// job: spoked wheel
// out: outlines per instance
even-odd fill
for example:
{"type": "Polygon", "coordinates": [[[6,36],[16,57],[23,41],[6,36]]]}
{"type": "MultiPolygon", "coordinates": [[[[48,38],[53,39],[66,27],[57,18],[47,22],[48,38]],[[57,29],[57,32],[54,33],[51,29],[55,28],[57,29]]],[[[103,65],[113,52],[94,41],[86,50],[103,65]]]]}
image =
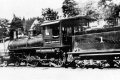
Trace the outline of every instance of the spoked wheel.
{"type": "Polygon", "coordinates": [[[3,67],[7,67],[8,66],[8,62],[6,61],[4,61],[2,65],[3,67]]]}
{"type": "Polygon", "coordinates": [[[120,68],[120,59],[119,61],[115,60],[114,59],[115,64],[113,65],[117,68],[120,68]]]}
{"type": "Polygon", "coordinates": [[[65,62],[61,59],[58,59],[50,62],[50,66],[58,67],[62,67],[64,63],[65,62]]]}
{"type": "Polygon", "coordinates": [[[29,63],[27,62],[25,62],[25,66],[28,67],[29,65],[29,63]]]}
{"type": "Polygon", "coordinates": [[[64,62],[63,61],[62,59],[59,59],[56,64],[57,64],[57,67],[62,67],[64,62]]]}
{"type": "Polygon", "coordinates": [[[100,64],[100,69],[106,68],[108,64],[107,62],[104,62],[100,64]]]}
{"type": "Polygon", "coordinates": [[[78,67],[79,68],[85,68],[85,66],[83,62],[84,61],[79,60],[76,60],[74,61],[76,68],[78,67]]]}
{"type": "Polygon", "coordinates": [[[39,63],[40,62],[34,61],[32,62],[31,62],[30,66],[35,67],[37,67],[39,63]]]}
{"type": "Polygon", "coordinates": [[[80,64],[79,67],[81,68],[85,68],[85,65],[84,64],[80,64]]]}
{"type": "Polygon", "coordinates": [[[17,61],[14,63],[15,67],[19,67],[20,66],[20,62],[17,61]]]}

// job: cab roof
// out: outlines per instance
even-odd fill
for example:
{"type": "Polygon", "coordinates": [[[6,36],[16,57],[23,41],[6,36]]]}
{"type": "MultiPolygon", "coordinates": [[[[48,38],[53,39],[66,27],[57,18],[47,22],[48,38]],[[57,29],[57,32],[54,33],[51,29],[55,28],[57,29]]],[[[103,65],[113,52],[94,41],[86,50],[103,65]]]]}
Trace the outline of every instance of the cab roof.
{"type": "Polygon", "coordinates": [[[91,18],[87,16],[74,16],[76,17],[72,17],[61,19],[57,20],[45,21],[41,24],[41,26],[45,26],[55,24],[60,23],[62,21],[73,20],[82,19],[86,19],[88,21],[96,21],[96,19],[95,18],[91,18]]]}
{"type": "Polygon", "coordinates": [[[50,21],[46,21],[41,24],[41,26],[45,26],[53,24],[56,24],[60,22],[60,20],[52,20],[50,21]]]}

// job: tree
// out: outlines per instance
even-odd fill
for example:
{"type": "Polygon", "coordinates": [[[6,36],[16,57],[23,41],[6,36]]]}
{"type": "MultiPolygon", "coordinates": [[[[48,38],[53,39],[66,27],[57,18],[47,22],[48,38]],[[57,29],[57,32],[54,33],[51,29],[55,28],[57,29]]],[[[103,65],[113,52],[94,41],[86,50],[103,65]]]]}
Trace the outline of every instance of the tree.
{"type": "MultiPolygon", "coordinates": [[[[95,18],[99,16],[96,15],[98,15],[97,11],[98,7],[97,8],[97,3],[93,1],[88,1],[90,2],[86,2],[86,5],[85,3],[83,9],[80,10],[82,10],[82,14],[86,16],[90,16],[95,18]]],[[[82,4],[82,6],[83,6],[83,5],[82,4]]]]}
{"type": "Polygon", "coordinates": [[[36,18],[34,16],[33,18],[27,19],[26,22],[26,32],[28,32],[31,26],[36,18]]]}
{"type": "Polygon", "coordinates": [[[107,2],[112,2],[112,0],[99,0],[98,5],[101,6],[105,7],[109,6],[110,3],[107,2]]]}
{"type": "Polygon", "coordinates": [[[73,0],[65,0],[63,3],[62,9],[63,11],[64,17],[72,17],[78,15],[79,15],[79,8],[77,8],[77,3],[73,0]]]}
{"type": "Polygon", "coordinates": [[[23,29],[23,24],[22,20],[14,15],[13,19],[12,20],[10,28],[12,29],[16,29],[21,28],[22,31],[23,29]]]}
{"type": "Polygon", "coordinates": [[[46,20],[55,20],[59,18],[58,13],[59,12],[53,11],[55,10],[48,8],[44,8],[46,9],[42,9],[42,15],[45,21],[46,20]]]}
{"type": "Polygon", "coordinates": [[[26,34],[28,34],[28,32],[30,29],[32,25],[36,19],[40,22],[39,23],[35,25],[35,27],[37,34],[39,34],[41,30],[40,27],[41,29],[40,24],[44,21],[43,18],[35,17],[34,17],[26,20],[25,21],[25,28],[24,29],[26,34]]]}
{"type": "Polygon", "coordinates": [[[10,22],[6,19],[0,19],[0,25],[3,29],[4,28],[8,27],[8,22],[10,22]]]}
{"type": "Polygon", "coordinates": [[[98,2],[98,6],[103,8],[102,9],[103,13],[104,12],[103,16],[104,14],[104,19],[113,18],[117,18],[119,15],[120,9],[120,5],[117,5],[116,2],[115,4],[113,0],[101,0],[98,2]]]}
{"type": "Polygon", "coordinates": [[[120,5],[115,5],[112,13],[111,17],[116,18],[120,17],[119,16],[120,9],[120,5]]]}
{"type": "Polygon", "coordinates": [[[82,15],[89,16],[93,17],[97,19],[104,19],[104,20],[112,16],[115,16],[116,13],[118,16],[118,11],[117,13],[115,12],[119,9],[114,9],[118,6],[111,0],[101,0],[99,1],[90,1],[86,2],[83,6],[82,4],[79,8],[82,10],[82,15]]]}
{"type": "Polygon", "coordinates": [[[108,23],[109,24],[113,26],[117,25],[118,21],[117,23],[117,20],[119,16],[120,8],[120,4],[113,3],[115,2],[112,0],[100,0],[99,3],[100,8],[102,6],[104,14],[102,15],[104,15],[103,19],[107,21],[108,23]]]}
{"type": "Polygon", "coordinates": [[[6,19],[0,19],[0,38],[4,38],[4,37],[8,36],[8,22],[10,22],[6,19]]]}

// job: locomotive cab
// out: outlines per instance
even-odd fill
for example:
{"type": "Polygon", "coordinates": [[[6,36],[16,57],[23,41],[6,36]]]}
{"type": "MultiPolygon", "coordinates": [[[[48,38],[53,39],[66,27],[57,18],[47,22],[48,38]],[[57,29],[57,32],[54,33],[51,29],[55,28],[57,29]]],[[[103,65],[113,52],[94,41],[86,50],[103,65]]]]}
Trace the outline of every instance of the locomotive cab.
{"type": "Polygon", "coordinates": [[[72,43],[72,34],[67,35],[67,31],[68,31],[66,26],[63,27],[60,20],[55,20],[57,21],[45,22],[41,25],[41,26],[43,30],[42,33],[43,33],[44,43],[44,47],[57,47],[55,48],[59,47],[58,48],[66,47],[70,47],[72,43]]]}
{"type": "Polygon", "coordinates": [[[41,24],[43,37],[44,41],[44,47],[66,47],[66,45],[69,49],[69,51],[72,51],[72,49],[74,45],[74,35],[78,34],[79,32],[83,31],[87,28],[89,27],[89,22],[90,22],[89,18],[80,16],[77,17],[69,18],[68,18],[60,20],[51,21],[43,22],[45,23],[41,24]]]}
{"type": "Polygon", "coordinates": [[[60,47],[61,45],[61,39],[60,28],[61,28],[59,24],[60,24],[59,21],[54,21],[52,22],[44,22],[41,26],[43,30],[42,32],[44,41],[44,47],[60,47]]]}

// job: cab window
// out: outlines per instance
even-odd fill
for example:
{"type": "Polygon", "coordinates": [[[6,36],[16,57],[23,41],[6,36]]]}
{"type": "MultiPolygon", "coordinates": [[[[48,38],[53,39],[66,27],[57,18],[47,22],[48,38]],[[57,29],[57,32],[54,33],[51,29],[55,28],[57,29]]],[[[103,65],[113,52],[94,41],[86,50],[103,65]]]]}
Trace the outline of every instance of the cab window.
{"type": "Polygon", "coordinates": [[[45,36],[50,36],[50,29],[47,25],[45,28],[45,36]]]}
{"type": "Polygon", "coordinates": [[[59,37],[59,31],[60,27],[57,25],[48,25],[50,26],[45,26],[44,30],[45,36],[54,37],[59,37]]]}
{"type": "Polygon", "coordinates": [[[53,38],[54,36],[59,37],[59,27],[58,26],[54,27],[56,26],[52,27],[52,32],[53,38]]]}

